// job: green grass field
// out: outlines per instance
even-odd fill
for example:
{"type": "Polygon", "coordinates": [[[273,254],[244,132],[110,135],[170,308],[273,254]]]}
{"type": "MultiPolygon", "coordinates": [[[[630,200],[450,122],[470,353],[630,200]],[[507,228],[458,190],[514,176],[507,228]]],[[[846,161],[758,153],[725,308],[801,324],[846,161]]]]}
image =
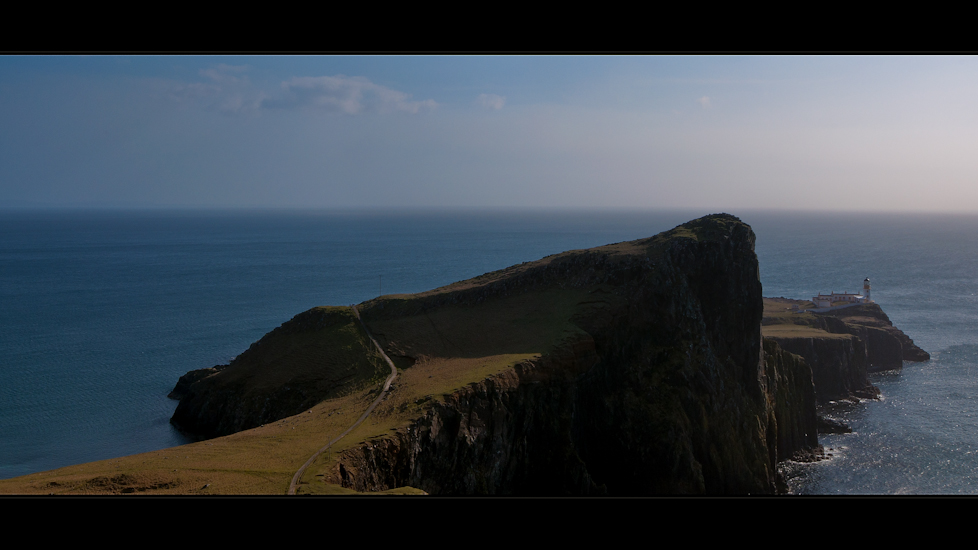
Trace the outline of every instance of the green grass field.
{"type": "Polygon", "coordinates": [[[763,298],[764,308],[762,323],[762,335],[766,337],[773,337],[792,338],[796,337],[815,338],[851,338],[849,334],[836,334],[828,332],[815,326],[816,318],[810,313],[799,313],[791,306],[796,305],[802,310],[815,307],[812,301],[777,298],[763,298]]]}

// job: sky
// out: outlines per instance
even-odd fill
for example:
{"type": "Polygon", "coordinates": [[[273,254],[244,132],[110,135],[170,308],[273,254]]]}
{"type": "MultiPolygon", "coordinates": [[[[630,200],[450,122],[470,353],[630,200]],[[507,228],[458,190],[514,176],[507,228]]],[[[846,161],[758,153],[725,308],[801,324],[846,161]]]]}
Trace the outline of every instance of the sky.
{"type": "Polygon", "coordinates": [[[407,208],[704,209],[732,212],[743,209],[874,211],[978,212],[978,56],[486,55],[35,56],[0,55],[0,208],[302,208],[335,209],[407,208]]]}

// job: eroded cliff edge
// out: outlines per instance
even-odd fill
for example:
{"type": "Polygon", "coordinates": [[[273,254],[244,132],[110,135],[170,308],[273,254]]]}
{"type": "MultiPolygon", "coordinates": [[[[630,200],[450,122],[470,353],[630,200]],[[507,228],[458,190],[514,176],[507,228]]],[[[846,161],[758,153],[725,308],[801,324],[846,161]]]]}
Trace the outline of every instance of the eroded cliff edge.
{"type": "Polygon", "coordinates": [[[918,362],[929,360],[929,354],[914,344],[912,340],[893,324],[877,303],[867,303],[816,314],[805,309],[815,306],[810,301],[779,298],[766,298],[762,328],[765,338],[777,342],[781,348],[801,356],[812,368],[817,398],[820,403],[836,400],[849,400],[861,398],[877,398],[880,392],[869,380],[868,373],[902,368],[903,361],[918,362]]]}
{"type": "MultiPolygon", "coordinates": [[[[436,403],[407,428],[343,452],[325,481],[367,493],[410,485],[438,495],[563,495],[618,496],[684,494],[770,494],[784,491],[776,464],[791,457],[806,461],[822,453],[818,444],[814,389],[809,368],[799,356],[781,350],[774,341],[764,341],[763,399],[732,404],[722,399],[705,399],[694,390],[670,396],[670,387],[656,393],[659,399],[641,399],[637,391],[609,397],[606,385],[592,390],[586,386],[595,380],[583,375],[596,365],[594,341],[583,339],[535,362],[523,362],[511,371],[474,383],[436,403]]],[[[717,387],[703,380],[703,389],[716,394],[717,387]]]]}
{"type": "MultiPolygon", "coordinates": [[[[400,411],[419,407],[413,421],[341,454],[325,474],[327,480],[365,491],[410,485],[434,494],[607,495],[775,493],[778,489],[777,461],[817,449],[814,387],[807,363],[761,338],[762,298],[752,229],[734,216],[719,214],[695,220],[651,238],[554,255],[421,294],[383,297],[360,304],[361,318],[402,371],[391,399],[424,391],[424,380],[411,380],[412,369],[433,365],[462,379],[472,364],[513,363],[491,376],[473,378],[453,391],[400,403],[400,411]]],[[[231,374],[238,370],[265,380],[292,380],[288,356],[313,345],[326,358],[330,351],[314,343],[334,327],[310,314],[309,322],[282,325],[277,345],[272,333],[230,367],[200,374],[188,383],[179,409],[198,411],[181,417],[179,425],[207,435],[242,429],[294,413],[311,398],[308,390],[298,399],[268,383],[261,392],[231,374]],[[298,346],[289,331],[310,336],[298,346]],[[252,392],[245,398],[238,395],[244,387],[252,392]]],[[[304,369],[307,390],[314,385],[315,368],[304,369]]],[[[349,334],[348,349],[362,338],[349,334]]]]}

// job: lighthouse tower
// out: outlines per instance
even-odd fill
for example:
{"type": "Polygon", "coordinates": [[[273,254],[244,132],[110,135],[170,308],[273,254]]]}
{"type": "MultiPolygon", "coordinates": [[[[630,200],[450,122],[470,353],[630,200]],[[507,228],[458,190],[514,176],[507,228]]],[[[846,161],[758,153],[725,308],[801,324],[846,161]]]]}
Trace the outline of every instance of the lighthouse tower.
{"type": "Polygon", "coordinates": [[[870,293],[871,291],[870,278],[864,279],[863,292],[864,297],[866,302],[872,302],[870,293]]]}

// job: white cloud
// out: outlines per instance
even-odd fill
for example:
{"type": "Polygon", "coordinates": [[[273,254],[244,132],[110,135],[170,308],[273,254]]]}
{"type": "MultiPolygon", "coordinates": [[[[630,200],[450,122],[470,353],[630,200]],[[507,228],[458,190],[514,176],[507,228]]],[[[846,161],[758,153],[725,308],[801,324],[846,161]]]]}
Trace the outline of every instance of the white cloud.
{"type": "Polygon", "coordinates": [[[248,84],[247,76],[240,77],[234,76],[234,73],[245,73],[250,68],[247,66],[235,66],[224,64],[218,64],[217,66],[207,69],[200,69],[199,74],[207,77],[219,84],[237,84],[239,83],[248,84]]]}
{"type": "Polygon", "coordinates": [[[696,101],[701,104],[701,106],[705,109],[707,109],[711,107],[711,101],[709,97],[705,96],[698,98],[696,101]]]}
{"type": "Polygon", "coordinates": [[[487,109],[500,110],[504,106],[506,99],[504,96],[483,93],[478,96],[475,102],[482,107],[487,109]]]}
{"type": "Polygon", "coordinates": [[[413,100],[410,94],[379,85],[362,76],[350,77],[343,75],[312,77],[295,77],[281,83],[278,91],[264,91],[253,85],[246,74],[250,67],[220,64],[209,68],[199,70],[198,74],[206,79],[202,82],[182,83],[168,82],[165,87],[170,98],[179,102],[199,104],[209,109],[227,113],[255,113],[263,109],[294,109],[298,108],[315,109],[332,113],[353,115],[368,112],[380,113],[399,112],[416,113],[433,110],[438,104],[432,99],[420,101],[413,100]]]}
{"type": "Polygon", "coordinates": [[[199,70],[197,74],[207,78],[211,82],[178,83],[169,86],[169,95],[172,99],[183,102],[191,102],[203,105],[206,108],[228,113],[255,112],[265,95],[253,87],[245,73],[250,67],[220,64],[213,67],[199,70]]]}
{"type": "Polygon", "coordinates": [[[282,83],[281,88],[285,95],[278,99],[264,99],[261,106],[269,108],[288,108],[303,107],[320,109],[329,112],[354,115],[364,112],[376,112],[383,113],[397,111],[416,113],[433,109],[438,105],[432,100],[414,101],[409,94],[376,84],[364,77],[354,76],[337,75],[316,77],[295,77],[288,81],[282,83]]]}

